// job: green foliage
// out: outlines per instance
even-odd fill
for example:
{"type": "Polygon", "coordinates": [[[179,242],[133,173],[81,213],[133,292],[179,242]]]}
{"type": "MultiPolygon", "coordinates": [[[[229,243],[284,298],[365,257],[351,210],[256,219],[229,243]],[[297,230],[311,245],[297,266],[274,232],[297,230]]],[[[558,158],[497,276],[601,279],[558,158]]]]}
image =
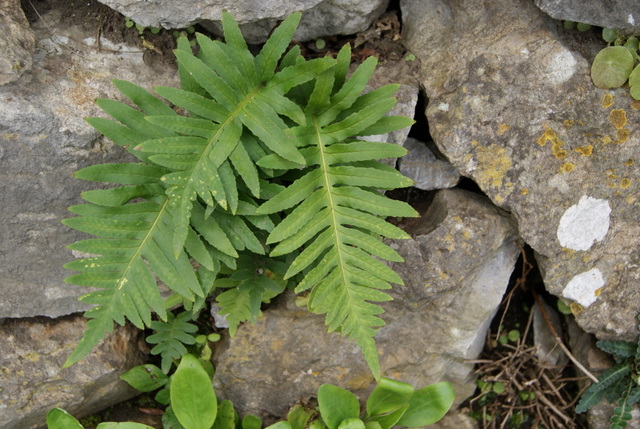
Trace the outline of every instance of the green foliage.
{"type": "MultiPolygon", "coordinates": [[[[626,35],[617,29],[602,28],[602,38],[610,45],[598,53],[594,59],[591,69],[591,77],[595,86],[602,89],[612,89],[621,87],[628,81],[631,95],[635,100],[640,100],[640,64],[638,35],[626,35]]],[[[578,29],[580,31],[588,31],[592,27],[587,24],[564,21],[564,28],[568,30],[578,29]]]]}
{"type": "Polygon", "coordinates": [[[148,339],[156,345],[153,352],[162,354],[164,372],[193,344],[195,331],[188,319],[196,315],[214,289],[225,289],[217,298],[232,327],[232,335],[241,321],[256,321],[262,304],[283,291],[291,281],[297,292],[310,291],[309,310],[326,315],[329,331],[339,331],[358,342],[377,380],[381,376],[374,339],[375,330],[385,323],[377,316],[383,311],[373,302],[391,299],[382,291],[403,280],[378,259],[401,262],[402,258],[382,241],[382,237],[406,238],[407,234],[383,220],[388,216],[416,216],[416,212],[407,204],[386,198],[378,190],[409,186],[413,182],[377,160],[401,156],[407,151],[392,144],[361,141],[357,136],[381,134],[411,125],[412,119],[385,115],[394,105],[397,85],[389,85],[362,95],[377,62],[369,58],[347,79],[351,51],[347,45],[336,58],[303,59],[298,47],[288,48],[301,14],[291,15],[277,28],[257,56],[251,54],[234,19],[226,12],[222,19],[225,42],[213,41],[198,33],[199,54],[194,56],[187,38],[178,38],[177,56],[181,88],[157,87],[153,91],[188,114],[182,117],[163,100],[130,82],[113,81],[130,103],[101,99],[96,102],[112,119],[88,118],[86,122],[137,158],[138,162],[96,165],[75,172],[76,178],[117,185],[109,189],[84,192],[81,197],[88,203],[69,208],[78,216],[63,221],[70,227],[95,236],[68,246],[91,256],[68,263],[66,268],[80,272],[66,279],[67,283],[95,288],[79,299],[95,306],[84,314],[89,319],[84,337],[64,365],[69,366],[83,358],[115,325],[130,321],[139,328],[152,327],[157,333],[148,339]],[[182,305],[190,316],[174,316],[165,309],[182,305]],[[172,294],[163,299],[155,281],[161,280],[172,294]]]}
{"type": "MultiPolygon", "coordinates": [[[[582,395],[576,407],[576,413],[582,413],[606,398],[611,403],[616,405],[610,423],[610,429],[620,429],[626,427],[631,418],[631,407],[640,400],[640,386],[638,382],[640,378],[640,335],[636,343],[621,341],[598,341],[597,346],[604,351],[613,355],[616,361],[615,365],[601,374],[597,383],[591,385],[582,395]]],[[[640,322],[640,314],[637,318],[640,322]]]]}
{"type": "Polygon", "coordinates": [[[359,401],[351,392],[336,386],[325,384],[318,389],[318,417],[313,410],[307,411],[301,408],[294,408],[288,417],[288,426],[280,422],[273,425],[267,429],[301,429],[314,426],[319,428],[338,429],[350,428],[387,429],[397,426],[408,427],[422,427],[430,425],[441,419],[452,405],[454,398],[454,393],[450,383],[436,383],[415,391],[412,385],[383,377],[366,401],[365,412],[361,415],[359,401]],[[320,417],[316,424],[309,424],[310,420],[320,417]]]}
{"type": "MultiPolygon", "coordinates": [[[[389,429],[396,426],[411,427],[421,427],[433,424],[444,416],[454,402],[454,390],[448,382],[436,383],[417,390],[408,384],[383,377],[367,400],[365,413],[361,414],[359,401],[353,393],[339,387],[327,384],[320,386],[317,393],[318,409],[311,409],[298,404],[289,411],[287,420],[271,425],[267,429],[363,429],[389,429]]],[[[202,360],[190,354],[185,354],[173,376],[168,377],[151,365],[143,365],[134,368],[121,377],[137,388],[141,387],[149,392],[152,386],[170,390],[170,405],[163,416],[164,427],[191,429],[262,429],[262,421],[257,416],[247,415],[241,421],[230,400],[218,403],[212,386],[211,377],[204,368],[202,360]]],[[[83,429],[82,425],[64,410],[56,409],[49,411],[47,422],[49,429],[83,429]]],[[[135,423],[101,423],[98,428],[142,429],[148,427],[135,423]]]]}

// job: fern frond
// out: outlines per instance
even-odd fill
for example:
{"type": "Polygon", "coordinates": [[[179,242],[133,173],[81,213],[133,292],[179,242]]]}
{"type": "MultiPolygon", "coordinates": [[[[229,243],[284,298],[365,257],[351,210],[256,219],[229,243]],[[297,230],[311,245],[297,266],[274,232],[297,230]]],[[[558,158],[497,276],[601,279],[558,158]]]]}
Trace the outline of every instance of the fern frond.
{"type": "Polygon", "coordinates": [[[637,343],[622,341],[607,341],[601,340],[596,343],[597,347],[606,352],[618,358],[630,358],[635,356],[636,352],[638,346],[637,343]]]}
{"type": "MultiPolygon", "coordinates": [[[[154,176],[157,183],[124,186],[85,194],[93,204],[84,204],[71,207],[71,211],[79,215],[62,221],[69,227],[99,237],[74,243],[68,248],[98,256],[76,260],[65,265],[68,269],[80,272],[64,280],[71,284],[93,287],[98,289],[81,297],[81,301],[96,305],[84,314],[90,319],[87,330],[80,344],[68,359],[65,366],[75,363],[87,354],[107,332],[112,332],[114,321],[123,325],[126,318],[139,328],[143,328],[151,323],[151,311],[156,312],[162,319],[167,318],[163,300],[159,293],[154,275],[187,301],[193,301],[196,296],[204,296],[203,289],[194,272],[186,253],[183,249],[176,260],[169,250],[174,228],[173,218],[163,187],[158,184],[165,169],[152,166],[141,167],[134,164],[119,164],[110,172],[108,167],[96,166],[78,171],[77,176],[99,181],[115,180],[124,183],[150,181],[154,176]],[[112,190],[126,189],[126,199],[144,198],[144,201],[128,203],[112,190]]],[[[213,262],[203,261],[213,268],[213,262]]]]}
{"type": "Polygon", "coordinates": [[[220,315],[225,316],[229,326],[229,333],[233,338],[240,323],[247,321],[256,322],[261,313],[261,303],[267,303],[274,297],[284,291],[287,282],[277,273],[278,269],[274,267],[274,262],[269,263],[265,266],[260,266],[261,260],[251,257],[243,256],[242,264],[244,268],[233,273],[230,277],[217,280],[214,285],[219,288],[229,289],[219,294],[216,299],[221,308],[220,315]],[[273,272],[270,268],[275,269],[273,272]]]}
{"type": "MultiPolygon", "coordinates": [[[[358,68],[347,82],[342,82],[344,69],[339,67],[326,72],[318,78],[305,110],[307,126],[299,126],[291,132],[298,138],[297,144],[309,167],[304,175],[260,207],[258,213],[273,213],[293,208],[291,212],[270,234],[267,243],[277,243],[270,256],[284,255],[300,248],[304,249],[292,263],[285,276],[289,278],[301,272],[306,272],[295,292],[311,289],[309,310],[326,315],[326,323],[330,331],[339,331],[358,343],[375,377],[380,378],[380,368],[374,340],[375,329],[385,324],[378,316],[383,310],[373,302],[387,301],[391,298],[381,290],[390,288],[390,282],[402,284],[402,279],[380,260],[403,261],[399,254],[381,242],[380,237],[407,238],[406,233],[381,219],[380,214],[391,214],[392,208],[399,208],[403,215],[416,216],[415,211],[405,203],[392,202],[375,190],[411,186],[412,181],[375,160],[391,156],[401,156],[407,151],[391,144],[365,142],[352,138],[380,121],[396,102],[386,93],[365,109],[340,116],[359,100],[360,95],[376,63],[371,58],[358,68]],[[348,195],[357,195],[370,202],[361,206],[348,201],[348,195]],[[379,200],[385,201],[380,205],[375,204],[379,200]]],[[[275,166],[285,161],[272,154],[258,163],[264,166],[275,166]]]]}
{"type": "Polygon", "coordinates": [[[580,413],[584,412],[597,403],[608,394],[608,389],[613,386],[631,372],[632,367],[631,363],[628,362],[623,364],[612,367],[601,374],[597,383],[591,385],[582,395],[579,402],[576,407],[576,412],[580,413]]]}
{"type": "Polygon", "coordinates": [[[145,338],[149,344],[157,344],[150,352],[155,355],[161,355],[161,367],[164,374],[168,373],[174,360],[178,360],[189,351],[184,345],[192,345],[196,343],[196,339],[192,334],[197,333],[198,327],[192,323],[188,323],[192,320],[192,312],[184,311],[175,316],[171,313],[168,313],[167,321],[151,321],[150,328],[157,332],[145,338]]]}

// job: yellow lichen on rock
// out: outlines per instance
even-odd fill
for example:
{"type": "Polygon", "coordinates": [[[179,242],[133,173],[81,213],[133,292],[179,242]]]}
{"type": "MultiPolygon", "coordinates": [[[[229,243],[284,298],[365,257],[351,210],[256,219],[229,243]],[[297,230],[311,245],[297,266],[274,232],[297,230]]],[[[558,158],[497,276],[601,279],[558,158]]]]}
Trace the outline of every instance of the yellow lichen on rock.
{"type": "Polygon", "coordinates": [[[554,156],[558,159],[564,159],[567,155],[567,151],[561,147],[566,143],[559,139],[555,131],[551,128],[547,128],[545,131],[537,141],[539,145],[543,147],[546,146],[547,142],[551,142],[552,144],[551,149],[554,156]]]}
{"type": "Polygon", "coordinates": [[[630,135],[630,131],[629,128],[624,128],[618,130],[616,138],[615,143],[620,144],[625,143],[628,139],[630,135]]]}
{"type": "Polygon", "coordinates": [[[563,164],[560,169],[562,173],[570,173],[575,167],[574,163],[568,162],[564,164],[563,164]]]}
{"type": "Polygon", "coordinates": [[[602,99],[602,104],[601,104],[603,108],[608,108],[612,106],[613,104],[613,96],[610,94],[605,94],[602,99]]]}
{"type": "Polygon", "coordinates": [[[477,146],[475,156],[478,162],[476,179],[481,187],[485,188],[489,187],[494,188],[502,187],[507,172],[512,166],[512,162],[511,158],[504,147],[494,144],[485,147],[480,145],[477,146]]]}
{"type": "Polygon", "coordinates": [[[510,128],[510,126],[506,124],[502,124],[498,126],[498,136],[501,136],[505,134],[510,128]]]}
{"type": "Polygon", "coordinates": [[[626,112],[622,109],[613,109],[609,115],[609,120],[612,125],[620,131],[627,123],[627,119],[626,112]]]}
{"type": "Polygon", "coordinates": [[[593,152],[593,145],[590,145],[586,146],[579,146],[573,150],[576,150],[574,151],[584,156],[590,156],[593,152]]]}
{"type": "Polygon", "coordinates": [[[626,189],[630,187],[632,182],[632,180],[628,178],[623,178],[620,183],[620,188],[622,189],[626,189]]]}

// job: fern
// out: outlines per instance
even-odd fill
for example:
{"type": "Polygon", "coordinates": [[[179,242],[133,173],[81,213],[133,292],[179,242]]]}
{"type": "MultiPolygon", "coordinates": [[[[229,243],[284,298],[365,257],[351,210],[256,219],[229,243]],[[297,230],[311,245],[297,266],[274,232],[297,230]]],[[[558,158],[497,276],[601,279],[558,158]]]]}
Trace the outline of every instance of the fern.
{"type": "Polygon", "coordinates": [[[369,58],[347,79],[351,55],[347,45],[336,58],[303,59],[297,46],[287,50],[301,14],[291,15],[278,27],[257,56],[251,55],[235,21],[227,13],[223,14],[224,43],[198,35],[199,53],[194,55],[186,39],[179,39],[176,53],[181,88],[157,87],[154,92],[189,114],[182,117],[157,96],[127,81],[113,81],[130,103],[101,99],[96,102],[113,119],[87,118],[92,126],[136,157],[140,162],[91,166],[75,173],[79,179],[115,184],[111,189],[85,192],[82,196],[88,203],[69,208],[78,216],[64,221],[66,225],[97,237],[72,244],[72,249],[94,255],[65,265],[78,273],[65,280],[73,284],[97,288],[80,299],[95,306],[86,313],[89,329],[64,365],[68,366],[83,358],[116,323],[130,321],[139,328],[154,327],[160,332],[151,338],[167,365],[189,345],[191,329],[182,316],[174,317],[165,310],[181,304],[189,314],[197,314],[215,288],[227,288],[217,297],[232,326],[232,335],[240,322],[257,320],[262,304],[284,290],[288,280],[299,280],[296,292],[310,291],[309,309],[326,315],[327,327],[357,340],[376,378],[381,376],[374,339],[375,330],[385,323],[378,317],[383,310],[373,302],[387,301],[390,283],[402,283],[401,278],[380,260],[399,261],[403,258],[381,241],[382,237],[407,238],[407,234],[384,220],[388,216],[416,216],[409,205],[387,198],[378,191],[412,185],[411,181],[377,160],[404,155],[405,150],[392,144],[361,141],[357,136],[380,134],[409,126],[412,119],[385,115],[395,104],[395,84],[362,94],[377,62],[369,58]],[[157,290],[158,279],[172,292],[164,299],[157,290]],[[286,268],[276,259],[282,256],[292,262],[286,268]],[[151,321],[154,312],[161,320],[151,321]]]}
{"type": "Polygon", "coordinates": [[[174,360],[179,360],[181,356],[185,355],[188,351],[185,345],[192,345],[196,343],[196,339],[192,334],[196,333],[198,329],[196,325],[189,323],[192,319],[192,314],[185,311],[174,317],[172,313],[168,313],[168,322],[152,321],[150,326],[156,333],[147,337],[145,341],[156,345],[150,352],[155,355],[161,355],[161,367],[164,374],[168,373],[174,360]]]}
{"type": "MultiPolygon", "coordinates": [[[[297,145],[308,166],[304,175],[259,208],[258,213],[273,213],[292,208],[291,212],[270,234],[267,243],[277,243],[270,256],[284,255],[304,247],[285,275],[287,279],[302,271],[308,270],[295,290],[301,292],[311,289],[309,307],[311,311],[327,315],[326,322],[330,331],[338,330],[358,342],[377,380],[381,375],[374,339],[375,329],[385,324],[378,316],[383,309],[368,301],[386,301],[391,298],[381,290],[390,288],[389,282],[402,284],[401,278],[375,257],[391,261],[403,261],[399,254],[375,237],[409,238],[404,232],[380,218],[387,215],[416,216],[414,210],[407,204],[391,200],[376,192],[377,188],[392,189],[411,185],[412,181],[375,160],[387,157],[403,156],[405,150],[393,144],[366,142],[353,138],[379,123],[396,102],[390,95],[397,87],[386,87],[365,95],[360,95],[375,66],[375,58],[367,59],[346,82],[342,71],[350,56],[348,45],[340,54],[338,67],[322,74],[316,81],[305,108],[306,124],[291,129],[290,134],[297,138],[297,145]]],[[[289,166],[289,161],[275,154],[264,158],[257,164],[274,168],[289,166]]],[[[411,120],[404,118],[397,124],[383,126],[384,132],[409,125],[411,120]]]]}

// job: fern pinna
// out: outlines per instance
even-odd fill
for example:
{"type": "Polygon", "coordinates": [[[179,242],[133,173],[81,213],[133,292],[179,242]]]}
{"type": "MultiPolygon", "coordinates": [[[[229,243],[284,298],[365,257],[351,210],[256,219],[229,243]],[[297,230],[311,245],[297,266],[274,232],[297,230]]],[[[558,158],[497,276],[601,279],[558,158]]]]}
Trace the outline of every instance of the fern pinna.
{"type": "Polygon", "coordinates": [[[81,272],[66,279],[70,283],[98,289],[79,299],[96,306],[87,311],[88,328],[78,347],[66,361],[67,366],[83,358],[114,325],[129,320],[140,328],[151,325],[153,311],[165,322],[169,316],[166,309],[178,303],[195,313],[217,286],[229,289],[217,298],[234,326],[245,320],[256,320],[260,303],[283,291],[288,279],[301,279],[295,291],[310,290],[309,309],[326,315],[329,330],[338,330],[358,342],[376,378],[381,376],[374,340],[375,329],[385,323],[377,316],[383,311],[373,302],[391,299],[381,291],[403,281],[379,259],[401,262],[402,258],[382,242],[381,237],[406,238],[407,234],[383,220],[387,216],[416,216],[408,204],[386,198],[379,190],[410,186],[413,182],[377,160],[404,155],[405,150],[392,144],[363,141],[355,136],[382,134],[411,125],[412,119],[385,115],[394,105],[397,86],[389,85],[362,95],[377,61],[368,58],[347,80],[351,55],[347,44],[336,58],[304,60],[297,45],[287,51],[301,14],[292,15],[278,27],[257,56],[251,55],[235,21],[226,12],[222,19],[225,43],[198,34],[199,54],[193,55],[187,41],[180,38],[176,52],[182,89],[159,87],[154,92],[189,113],[183,117],[152,93],[125,81],[113,81],[118,89],[137,107],[113,100],[98,100],[97,104],[115,120],[92,118],[86,119],[97,130],[138,158],[140,162],[91,166],[75,173],[78,178],[121,185],[110,189],[85,192],[82,196],[88,203],[69,208],[79,216],[63,221],[71,227],[98,237],[72,244],[70,248],[93,255],[70,263],[65,267],[81,272]],[[280,260],[264,265],[281,267],[267,272],[251,263],[250,253],[280,260]],[[163,300],[156,285],[159,278],[173,293],[163,300]],[[283,259],[293,261],[282,270],[283,259]]]}

